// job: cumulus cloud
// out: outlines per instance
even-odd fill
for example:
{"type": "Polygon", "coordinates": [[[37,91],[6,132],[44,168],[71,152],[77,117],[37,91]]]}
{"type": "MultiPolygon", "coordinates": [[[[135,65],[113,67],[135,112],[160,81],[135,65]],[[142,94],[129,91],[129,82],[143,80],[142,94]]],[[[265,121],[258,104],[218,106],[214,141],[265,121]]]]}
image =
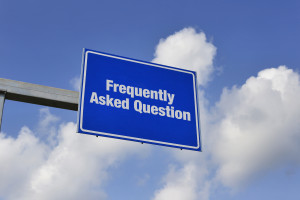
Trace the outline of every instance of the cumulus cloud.
{"type": "MultiPolygon", "coordinates": [[[[256,77],[250,77],[241,87],[235,86],[229,89],[225,88],[222,93],[219,102],[209,110],[206,106],[205,94],[201,91],[201,122],[202,138],[204,142],[204,152],[197,155],[192,153],[177,152],[173,154],[179,164],[179,168],[170,170],[164,181],[164,185],[155,192],[154,200],[173,199],[186,193],[185,199],[209,199],[210,192],[221,184],[234,190],[247,185],[269,171],[284,167],[288,169],[298,167],[300,163],[300,100],[300,89],[299,74],[285,66],[280,66],[276,68],[261,70],[256,77]],[[192,170],[190,163],[193,163],[196,170],[192,170]]],[[[213,44],[207,41],[204,33],[197,33],[193,28],[186,28],[160,41],[157,47],[153,61],[158,63],[195,70],[200,74],[200,84],[206,84],[213,70],[213,59],[217,50],[213,44]]]]}
{"type": "Polygon", "coordinates": [[[54,123],[58,121],[59,119],[60,118],[50,113],[50,111],[48,107],[44,107],[46,108],[41,108],[39,111],[40,117],[39,126],[44,129],[48,128],[50,126],[54,123]]]}
{"type": "Polygon", "coordinates": [[[162,188],[155,193],[154,200],[165,200],[169,199],[176,200],[183,200],[181,199],[190,200],[196,200],[198,196],[198,189],[199,185],[203,185],[199,182],[204,180],[200,178],[201,174],[203,177],[203,174],[198,173],[203,171],[202,170],[198,170],[195,164],[193,163],[186,163],[183,168],[177,169],[173,166],[171,166],[169,171],[165,178],[163,188],[162,188]]]}
{"type": "Polygon", "coordinates": [[[70,83],[70,84],[75,91],[79,91],[80,89],[80,80],[81,82],[80,76],[75,76],[77,77],[72,78],[69,83],[70,83]]]}
{"type": "Polygon", "coordinates": [[[115,164],[124,156],[129,154],[136,147],[134,145],[106,138],[100,140],[90,136],[81,135],[75,134],[76,126],[74,123],[68,123],[61,126],[59,133],[59,145],[53,149],[45,163],[38,169],[36,174],[31,179],[31,188],[26,195],[30,199],[81,199],[85,198],[92,199],[104,199],[105,195],[100,186],[106,181],[108,168],[115,164]],[[65,189],[59,192],[61,188],[65,189]]]}
{"type": "Polygon", "coordinates": [[[247,184],[251,179],[256,178],[263,173],[282,167],[293,167],[300,163],[300,91],[299,74],[284,66],[276,68],[266,69],[258,73],[258,77],[251,77],[240,87],[234,87],[230,89],[224,89],[221,99],[216,108],[219,119],[217,124],[214,128],[216,134],[215,141],[217,141],[213,146],[212,151],[215,159],[219,166],[217,174],[218,179],[225,185],[235,189],[242,185],[247,184]]]}
{"type": "Polygon", "coordinates": [[[57,144],[57,126],[56,126],[60,119],[60,118],[52,114],[51,113],[49,108],[45,107],[39,110],[39,114],[40,116],[38,124],[38,131],[37,129],[38,134],[37,137],[39,138],[47,141],[49,145],[54,146],[57,144]]]}
{"type": "Polygon", "coordinates": [[[300,161],[300,89],[299,74],[291,69],[284,66],[280,66],[277,68],[271,68],[260,71],[256,77],[251,77],[240,87],[235,86],[230,89],[225,88],[221,96],[220,100],[212,110],[214,113],[209,116],[203,116],[206,118],[205,125],[206,129],[202,129],[202,133],[205,137],[206,148],[200,155],[193,152],[184,151],[180,152],[175,152],[174,155],[181,167],[177,170],[171,169],[167,176],[173,178],[166,178],[164,186],[156,191],[154,200],[173,199],[173,190],[179,198],[184,193],[188,194],[185,199],[209,199],[211,191],[222,185],[236,191],[258,180],[265,174],[270,171],[284,168],[288,170],[295,169],[299,169],[300,161]],[[194,164],[195,170],[186,170],[192,169],[190,163],[194,164]],[[189,179],[190,176],[195,179],[189,179]]]}
{"type": "Polygon", "coordinates": [[[216,54],[216,47],[212,43],[207,40],[205,33],[201,32],[198,33],[194,28],[185,28],[164,39],[161,39],[159,43],[156,48],[155,57],[152,61],[156,63],[187,69],[192,70],[197,72],[198,76],[198,80],[199,84],[204,85],[207,83],[213,70],[213,60],[216,54]]]}
{"type": "MultiPolygon", "coordinates": [[[[98,138],[86,135],[75,133],[76,126],[73,122],[62,124],[56,129],[56,145],[54,146],[45,141],[41,140],[29,128],[24,127],[16,139],[8,137],[2,133],[0,135],[0,161],[1,165],[0,176],[0,198],[8,199],[106,199],[106,193],[102,188],[109,177],[108,170],[118,166],[122,160],[131,155],[139,155],[147,153],[148,145],[143,145],[107,138],[98,138]]],[[[50,122],[57,118],[47,111],[43,110],[41,122],[50,122]]],[[[49,123],[43,124],[47,126],[49,123]]]]}
{"type": "MultiPolygon", "coordinates": [[[[205,144],[204,153],[185,151],[170,151],[176,159],[163,179],[162,187],[156,190],[153,196],[153,200],[182,199],[188,200],[201,199],[208,200],[214,187],[220,183],[233,189],[237,189],[241,186],[246,185],[252,180],[269,171],[284,167],[291,168],[300,166],[300,85],[298,73],[284,66],[262,70],[257,76],[251,77],[240,87],[236,86],[224,89],[219,102],[211,110],[213,114],[206,111],[203,90],[201,94],[201,122],[202,138],[205,144]]],[[[120,162],[130,156],[147,152],[149,146],[106,138],[97,139],[91,136],[75,134],[75,124],[71,122],[57,126],[59,119],[50,113],[49,109],[42,109],[38,132],[45,132],[50,136],[45,138],[39,136],[27,127],[22,128],[17,138],[12,138],[0,132],[0,198],[9,199],[106,199],[106,194],[102,187],[109,178],[109,169],[117,167],[120,162]]],[[[208,42],[204,33],[198,33],[192,28],[186,28],[160,41],[157,47],[153,62],[195,70],[199,73],[200,78],[199,83],[203,85],[208,81],[213,69],[213,59],[216,53],[216,49],[212,43],[208,42]]],[[[147,174],[138,181],[139,186],[146,184],[151,174],[147,174]]]]}
{"type": "MultiPolygon", "coordinates": [[[[201,85],[205,85],[210,79],[211,74],[214,70],[213,61],[216,54],[216,48],[212,43],[208,41],[204,32],[196,32],[196,30],[192,28],[185,28],[164,39],[161,39],[157,46],[153,62],[181,68],[196,71],[198,76],[198,83],[201,85]]],[[[209,199],[211,182],[205,178],[208,176],[206,154],[197,152],[183,151],[173,151],[173,155],[178,162],[179,168],[171,168],[164,180],[164,186],[155,192],[154,200],[181,199],[192,200],[200,198],[204,199],[209,199]]],[[[202,133],[206,126],[205,123],[207,119],[206,110],[204,106],[207,103],[205,99],[203,91],[199,91],[201,110],[201,125],[202,133]]]]}
{"type": "MultiPolygon", "coordinates": [[[[201,85],[205,85],[210,79],[211,74],[214,70],[213,61],[216,54],[216,48],[212,43],[207,40],[205,33],[199,32],[192,28],[185,28],[164,39],[161,39],[156,48],[155,55],[153,62],[196,71],[198,75],[198,83],[201,85]]],[[[204,158],[199,159],[199,154],[197,154],[180,153],[175,156],[181,163],[179,168],[171,167],[169,172],[164,180],[164,186],[156,191],[154,198],[155,200],[172,199],[184,199],[191,200],[196,199],[200,196],[205,197],[205,199],[209,199],[209,190],[210,186],[209,182],[204,180],[207,174],[206,165],[203,164],[204,158]]],[[[71,82],[75,89],[79,87],[79,78],[74,78],[71,82]]],[[[201,99],[204,99],[202,91],[201,93],[201,99]]],[[[139,184],[144,185],[144,179],[139,184]]],[[[149,179],[148,174],[145,179],[149,179]]]]}
{"type": "Polygon", "coordinates": [[[7,136],[3,133],[0,133],[0,164],[1,168],[0,173],[0,198],[5,196],[5,199],[17,199],[25,189],[28,183],[27,181],[34,174],[36,169],[42,164],[48,152],[48,147],[44,144],[39,141],[34,135],[28,127],[23,127],[20,132],[17,138],[12,138],[7,136]]]}

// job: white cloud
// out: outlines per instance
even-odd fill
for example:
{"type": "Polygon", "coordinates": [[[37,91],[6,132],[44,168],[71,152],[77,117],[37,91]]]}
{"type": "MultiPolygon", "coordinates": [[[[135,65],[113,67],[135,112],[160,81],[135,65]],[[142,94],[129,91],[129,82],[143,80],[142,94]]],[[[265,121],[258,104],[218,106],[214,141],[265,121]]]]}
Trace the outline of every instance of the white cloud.
{"type": "Polygon", "coordinates": [[[259,72],[257,77],[250,77],[242,87],[234,87],[231,89],[224,89],[222,96],[217,108],[218,123],[215,128],[215,142],[212,149],[215,160],[219,164],[218,177],[226,186],[236,189],[261,175],[267,171],[276,169],[279,167],[292,167],[300,162],[300,91],[299,74],[283,66],[277,68],[267,69],[259,72]]]}
{"type": "MultiPolygon", "coordinates": [[[[208,171],[205,163],[200,164],[199,160],[195,159],[187,162],[182,163],[181,167],[177,168],[173,165],[171,165],[168,174],[164,177],[163,182],[163,187],[156,191],[153,200],[166,200],[170,199],[175,200],[179,200],[183,199],[188,200],[195,200],[200,198],[203,200],[208,200],[210,196],[210,190],[211,182],[207,181],[208,171]]],[[[203,162],[204,160],[199,159],[203,162]]]]}
{"type": "MultiPolygon", "coordinates": [[[[220,100],[214,109],[214,114],[208,114],[204,106],[205,98],[201,92],[201,122],[202,138],[204,142],[204,149],[203,153],[187,151],[169,150],[177,160],[173,161],[179,168],[172,166],[163,181],[163,186],[155,192],[153,200],[182,199],[188,200],[201,199],[206,200],[210,198],[210,193],[219,182],[233,189],[237,189],[250,181],[269,171],[282,167],[294,167],[300,164],[300,91],[299,74],[288,68],[281,66],[277,68],[263,70],[255,77],[251,77],[240,87],[236,86],[230,89],[224,89],[220,100]]],[[[109,170],[114,167],[118,167],[121,161],[132,155],[139,155],[148,151],[150,145],[142,145],[134,143],[106,138],[98,138],[75,133],[75,124],[70,122],[57,127],[58,118],[50,113],[48,109],[42,109],[38,130],[51,135],[50,139],[43,141],[27,127],[22,128],[17,138],[10,138],[1,132],[0,137],[0,198],[9,199],[106,199],[106,194],[103,187],[109,178],[109,170]]],[[[186,28],[160,41],[155,54],[154,62],[191,69],[198,71],[200,76],[200,84],[206,84],[213,70],[212,64],[216,49],[211,42],[207,42],[205,33],[197,33],[193,28],[186,28]]],[[[150,172],[137,181],[140,186],[146,185],[151,175],[150,172]]]]}
{"type": "Polygon", "coordinates": [[[70,83],[72,87],[75,91],[79,91],[80,89],[80,80],[81,82],[80,76],[76,77],[75,77],[71,79],[69,83],[70,83]]]}
{"type": "MultiPolygon", "coordinates": [[[[0,198],[8,199],[106,199],[106,193],[102,188],[110,177],[108,172],[111,168],[118,167],[122,160],[132,155],[143,155],[148,152],[150,146],[107,138],[98,138],[91,136],[75,133],[76,127],[75,123],[71,123],[61,124],[59,128],[55,128],[56,132],[56,145],[45,143],[38,139],[28,128],[23,127],[17,139],[7,137],[3,134],[0,135],[0,163],[1,167],[0,174],[0,198]]],[[[53,119],[57,119],[52,114],[42,110],[44,119],[40,122],[50,121],[49,116],[53,119]]],[[[43,124],[49,127],[47,123],[43,124]]]]}
{"type": "Polygon", "coordinates": [[[25,189],[27,185],[27,180],[34,174],[36,169],[42,164],[48,152],[47,146],[40,142],[27,127],[23,127],[20,132],[17,138],[8,137],[3,133],[0,134],[0,193],[0,197],[7,197],[4,199],[16,199],[25,189]]]}
{"type": "Polygon", "coordinates": [[[58,121],[59,119],[60,118],[50,113],[50,111],[48,107],[44,107],[46,108],[41,108],[39,114],[40,114],[40,118],[39,125],[41,128],[45,129],[52,125],[54,123],[58,121]]]}
{"type": "MultiPolygon", "coordinates": [[[[192,152],[177,152],[173,154],[181,167],[177,169],[171,169],[164,181],[163,187],[156,191],[154,200],[173,199],[185,194],[184,199],[209,199],[210,192],[222,184],[233,189],[237,189],[248,184],[253,180],[257,179],[270,170],[274,170],[284,167],[288,169],[299,166],[300,162],[300,91],[299,74],[284,66],[278,68],[266,69],[258,73],[258,77],[251,77],[240,87],[235,86],[230,89],[224,89],[218,104],[208,112],[204,96],[201,92],[201,127],[204,152],[197,155],[192,152]],[[196,170],[191,170],[191,162],[196,170]]],[[[204,33],[197,33],[191,28],[186,28],[160,41],[157,47],[153,62],[196,70],[200,75],[200,84],[206,84],[213,70],[212,62],[217,49],[207,41],[204,33]]]]}
{"type": "Polygon", "coordinates": [[[251,77],[240,87],[235,86],[230,89],[224,89],[220,100],[214,109],[214,113],[209,115],[206,112],[200,117],[206,119],[202,123],[202,130],[205,146],[204,151],[200,153],[185,151],[174,152],[174,156],[182,167],[177,170],[171,169],[163,187],[156,191],[154,200],[170,199],[174,199],[173,195],[180,197],[180,196],[188,192],[188,196],[184,199],[209,199],[210,193],[222,184],[236,191],[245,186],[260,178],[265,174],[270,171],[284,168],[288,170],[293,169],[298,169],[300,162],[300,89],[299,74],[284,66],[277,67],[279,68],[266,69],[258,73],[258,77],[251,77]],[[190,163],[194,164],[195,170],[188,170],[190,163]],[[188,179],[192,177],[195,179],[188,179]]]}
{"type": "Polygon", "coordinates": [[[173,167],[172,166],[168,174],[165,179],[165,183],[164,187],[160,190],[156,192],[154,199],[155,200],[166,200],[170,199],[175,200],[183,200],[181,199],[190,200],[195,200],[197,196],[196,195],[197,179],[195,175],[196,173],[196,169],[195,165],[191,164],[189,164],[184,166],[181,170],[177,170],[173,167]]]}
{"type": "MultiPolygon", "coordinates": [[[[186,28],[160,41],[157,47],[153,61],[154,62],[171,66],[192,70],[198,72],[198,83],[204,85],[209,81],[211,73],[213,72],[213,61],[216,54],[216,48],[212,43],[207,41],[205,33],[202,32],[198,33],[192,28],[186,28]]],[[[155,192],[154,200],[181,199],[189,200],[198,199],[209,199],[211,183],[206,180],[208,173],[208,167],[209,163],[206,159],[206,154],[197,152],[185,151],[172,151],[173,155],[179,163],[180,169],[171,168],[164,181],[164,186],[155,192]]],[[[207,117],[204,105],[207,103],[204,97],[203,91],[201,91],[199,96],[201,100],[201,131],[205,130],[207,117]]]]}
{"type": "MultiPolygon", "coordinates": [[[[216,48],[212,43],[207,41],[206,36],[203,32],[197,32],[192,28],[186,28],[166,38],[161,40],[156,49],[155,57],[152,62],[193,70],[198,72],[198,83],[204,85],[209,81],[211,73],[213,72],[213,60],[216,53],[216,48]]],[[[199,152],[193,155],[180,152],[177,156],[178,160],[182,160],[182,167],[178,169],[171,168],[164,182],[164,187],[159,190],[157,190],[154,198],[155,200],[168,199],[197,199],[200,195],[208,199],[209,197],[210,183],[206,181],[204,177],[207,175],[206,165],[202,164],[198,159],[199,152]],[[188,162],[194,159],[198,161],[195,162],[188,162]]],[[[70,82],[78,89],[79,79],[75,78],[70,82]]],[[[146,175],[145,178],[140,180],[138,184],[143,185],[149,179],[149,175],[146,175]]],[[[200,98],[204,98],[202,94],[200,98]]]]}
{"type": "Polygon", "coordinates": [[[212,43],[207,41],[206,35],[202,32],[197,33],[194,28],[185,28],[173,34],[165,39],[161,39],[159,43],[156,48],[155,55],[153,62],[186,69],[192,70],[198,72],[198,81],[201,85],[205,85],[208,81],[213,70],[213,60],[216,53],[216,47],[212,43]]]}
{"type": "Polygon", "coordinates": [[[52,146],[58,145],[57,144],[57,124],[60,119],[60,118],[50,113],[50,111],[48,107],[43,107],[45,108],[41,108],[39,111],[40,116],[38,124],[38,128],[37,133],[38,131],[38,135],[36,135],[39,139],[46,140],[47,140],[48,144],[52,146]]]}

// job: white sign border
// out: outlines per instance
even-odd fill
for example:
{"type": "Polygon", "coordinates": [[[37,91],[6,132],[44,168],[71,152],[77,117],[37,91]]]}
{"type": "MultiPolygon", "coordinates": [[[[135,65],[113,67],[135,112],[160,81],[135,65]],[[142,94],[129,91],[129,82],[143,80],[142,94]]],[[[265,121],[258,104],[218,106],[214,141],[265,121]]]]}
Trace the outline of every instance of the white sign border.
{"type": "Polygon", "coordinates": [[[199,112],[198,110],[197,95],[196,82],[195,74],[190,71],[183,70],[171,67],[164,66],[152,63],[149,63],[136,60],[117,56],[103,53],[97,52],[90,50],[85,51],[85,50],[83,58],[84,64],[81,81],[81,97],[79,101],[81,101],[80,107],[79,108],[80,116],[78,114],[78,118],[80,117],[80,121],[79,128],[83,131],[90,133],[98,134],[100,135],[104,135],[117,138],[123,138],[129,140],[133,140],[141,142],[147,142],[155,144],[159,144],[176,147],[181,148],[195,149],[199,149],[200,145],[200,136],[199,121],[198,116],[199,112]],[[191,74],[193,77],[193,82],[195,109],[196,122],[197,142],[197,146],[180,145],[180,144],[164,142],[160,141],[146,139],[115,134],[90,130],[84,129],[82,125],[83,120],[84,100],[85,90],[86,76],[87,66],[88,54],[90,53],[100,55],[126,61],[157,67],[191,74]]]}

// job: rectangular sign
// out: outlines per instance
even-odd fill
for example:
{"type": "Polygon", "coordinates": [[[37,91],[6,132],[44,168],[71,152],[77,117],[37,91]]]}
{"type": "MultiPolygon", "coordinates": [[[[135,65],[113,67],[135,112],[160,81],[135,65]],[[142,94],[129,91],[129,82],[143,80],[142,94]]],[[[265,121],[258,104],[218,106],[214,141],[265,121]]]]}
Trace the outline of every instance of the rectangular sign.
{"type": "Polygon", "coordinates": [[[127,58],[108,54],[86,49],[84,49],[82,74],[77,132],[87,134],[110,137],[140,142],[192,150],[201,151],[197,88],[196,72],[162,65],[127,58]]]}

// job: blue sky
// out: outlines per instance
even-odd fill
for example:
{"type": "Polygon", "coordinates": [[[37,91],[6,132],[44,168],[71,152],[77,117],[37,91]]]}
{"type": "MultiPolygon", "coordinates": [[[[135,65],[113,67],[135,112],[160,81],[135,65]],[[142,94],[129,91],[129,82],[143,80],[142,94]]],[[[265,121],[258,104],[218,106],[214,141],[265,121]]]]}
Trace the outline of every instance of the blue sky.
{"type": "Polygon", "coordinates": [[[0,143],[0,199],[81,199],[85,197],[91,199],[149,199],[158,200],[182,198],[189,200],[200,199],[298,199],[300,182],[299,160],[300,148],[300,106],[297,101],[300,97],[299,69],[300,41],[300,1],[134,1],[55,1],[0,1],[0,54],[1,78],[5,78],[55,87],[74,90],[81,70],[82,49],[86,48],[137,59],[200,71],[201,113],[201,122],[205,151],[200,153],[148,145],[142,145],[131,142],[75,135],[76,112],[10,101],[6,101],[0,143]],[[190,55],[188,49],[195,53],[190,55]]]}

